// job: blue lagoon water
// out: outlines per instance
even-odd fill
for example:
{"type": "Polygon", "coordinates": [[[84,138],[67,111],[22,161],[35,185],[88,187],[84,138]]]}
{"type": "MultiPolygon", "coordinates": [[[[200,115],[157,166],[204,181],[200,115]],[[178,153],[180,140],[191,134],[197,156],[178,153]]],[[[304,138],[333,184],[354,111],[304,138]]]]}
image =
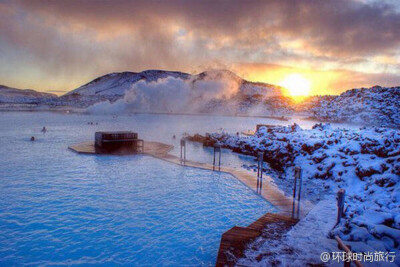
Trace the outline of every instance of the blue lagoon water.
{"type": "MultiPolygon", "coordinates": [[[[161,141],[177,145],[177,140],[171,136],[176,135],[177,139],[186,131],[190,133],[212,131],[222,128],[233,131],[252,129],[256,123],[266,123],[261,119],[232,118],[150,115],[141,115],[120,117],[49,113],[2,112],[0,119],[0,266],[19,265],[86,265],[175,266],[209,266],[215,263],[221,234],[235,225],[247,225],[268,211],[276,211],[272,206],[231,175],[174,165],[148,156],[109,156],[79,155],[67,149],[68,145],[93,139],[94,132],[98,130],[135,130],[143,139],[161,141]],[[49,131],[44,134],[39,131],[45,125],[49,131]],[[98,122],[98,126],[87,125],[88,121],[98,122]],[[28,141],[34,135],[38,141],[28,141]]],[[[205,161],[211,160],[211,152],[194,144],[188,151],[189,158],[205,161]]],[[[252,159],[231,155],[224,158],[226,164],[240,165],[252,159]]],[[[179,153],[177,148],[172,153],[179,153]]]]}

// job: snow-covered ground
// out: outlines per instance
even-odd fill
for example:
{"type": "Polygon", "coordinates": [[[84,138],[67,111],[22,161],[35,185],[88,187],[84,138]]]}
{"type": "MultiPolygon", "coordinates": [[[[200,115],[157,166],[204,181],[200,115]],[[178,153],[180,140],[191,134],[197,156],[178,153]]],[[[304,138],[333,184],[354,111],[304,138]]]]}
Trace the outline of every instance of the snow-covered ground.
{"type": "Polygon", "coordinates": [[[375,86],[370,88],[366,88],[352,89],[345,92],[338,96],[324,96],[315,98],[309,103],[305,103],[303,109],[308,111],[317,120],[336,122],[349,122],[392,127],[396,128],[400,128],[400,87],[385,87],[375,86]]]}
{"type": "MultiPolygon", "coordinates": [[[[289,126],[283,126],[261,127],[255,135],[250,137],[224,133],[215,133],[206,135],[201,141],[207,145],[212,145],[216,142],[239,153],[254,155],[259,151],[265,151],[265,160],[271,168],[267,170],[270,176],[274,178],[275,183],[288,194],[292,193],[294,166],[300,166],[303,171],[303,197],[316,203],[329,196],[335,195],[338,190],[342,188],[346,190],[346,208],[345,217],[338,226],[334,228],[331,234],[339,235],[343,240],[361,242],[378,251],[399,251],[400,245],[400,131],[386,128],[371,127],[354,130],[333,128],[328,124],[317,124],[311,129],[303,130],[297,124],[289,126]]],[[[244,166],[251,169],[255,166],[244,166]]]]}

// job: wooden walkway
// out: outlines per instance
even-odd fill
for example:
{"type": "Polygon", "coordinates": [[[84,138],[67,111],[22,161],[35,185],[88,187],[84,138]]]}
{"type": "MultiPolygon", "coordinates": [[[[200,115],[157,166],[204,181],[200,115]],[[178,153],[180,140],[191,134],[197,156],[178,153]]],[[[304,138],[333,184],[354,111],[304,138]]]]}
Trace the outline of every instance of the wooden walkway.
{"type": "Polygon", "coordinates": [[[263,229],[269,224],[280,223],[280,229],[281,233],[286,232],[299,221],[293,218],[278,214],[267,213],[256,221],[251,224],[247,227],[240,227],[236,226],[232,228],[226,232],[222,235],[216,263],[216,267],[229,266],[233,266],[236,264],[236,260],[244,256],[244,252],[248,244],[252,241],[263,234],[263,229]]]}

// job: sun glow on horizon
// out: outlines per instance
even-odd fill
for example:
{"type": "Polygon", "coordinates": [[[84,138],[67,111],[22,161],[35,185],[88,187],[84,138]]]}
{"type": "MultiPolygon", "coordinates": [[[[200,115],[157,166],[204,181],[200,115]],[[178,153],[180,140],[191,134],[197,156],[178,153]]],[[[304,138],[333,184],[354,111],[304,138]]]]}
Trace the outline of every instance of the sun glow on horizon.
{"type": "Polygon", "coordinates": [[[311,81],[305,78],[303,75],[299,74],[290,74],[286,76],[285,76],[283,80],[277,84],[283,87],[288,91],[285,93],[295,99],[309,96],[311,91],[311,81]]]}

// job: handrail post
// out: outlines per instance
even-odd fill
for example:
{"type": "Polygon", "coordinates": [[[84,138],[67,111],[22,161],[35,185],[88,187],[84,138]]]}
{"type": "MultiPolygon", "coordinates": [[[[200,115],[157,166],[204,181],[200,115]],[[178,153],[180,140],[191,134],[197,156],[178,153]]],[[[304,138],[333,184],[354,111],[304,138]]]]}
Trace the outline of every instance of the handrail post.
{"type": "Polygon", "coordinates": [[[221,149],[220,145],[214,144],[213,163],[213,170],[215,170],[216,164],[216,154],[218,151],[219,155],[218,169],[220,172],[221,162],[221,149]]]}
{"type": "Polygon", "coordinates": [[[214,146],[213,155],[213,172],[215,169],[215,156],[216,150],[215,152],[215,148],[214,146]]]}
{"type": "Polygon", "coordinates": [[[219,148],[219,172],[221,168],[221,148],[219,148]]]}
{"type": "Polygon", "coordinates": [[[296,166],[295,169],[294,179],[293,194],[292,212],[292,216],[294,219],[296,211],[296,214],[297,218],[299,218],[300,211],[300,207],[301,193],[302,171],[300,167],[296,166]],[[297,182],[299,179],[299,188],[297,192],[297,182]],[[296,195],[297,197],[297,212],[296,209],[296,195]]]}
{"type": "Polygon", "coordinates": [[[258,194],[259,184],[259,177],[260,163],[261,162],[257,161],[258,165],[257,166],[257,187],[256,190],[258,194]]]}
{"type": "Polygon", "coordinates": [[[258,152],[257,159],[258,163],[257,174],[257,192],[259,192],[261,193],[262,186],[263,172],[263,166],[264,152],[258,152]]]}
{"type": "Polygon", "coordinates": [[[302,180],[302,169],[300,167],[296,167],[295,169],[297,172],[297,178],[299,181],[298,197],[297,202],[297,218],[299,218],[300,212],[301,196],[302,180]]]}
{"type": "Polygon", "coordinates": [[[293,195],[292,211],[292,216],[294,219],[295,207],[296,191],[297,187],[297,176],[295,172],[294,179],[293,195]]]}
{"type": "Polygon", "coordinates": [[[182,165],[182,161],[185,166],[186,162],[186,141],[185,139],[181,139],[180,142],[180,162],[182,165]]]}

